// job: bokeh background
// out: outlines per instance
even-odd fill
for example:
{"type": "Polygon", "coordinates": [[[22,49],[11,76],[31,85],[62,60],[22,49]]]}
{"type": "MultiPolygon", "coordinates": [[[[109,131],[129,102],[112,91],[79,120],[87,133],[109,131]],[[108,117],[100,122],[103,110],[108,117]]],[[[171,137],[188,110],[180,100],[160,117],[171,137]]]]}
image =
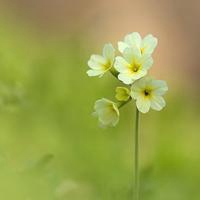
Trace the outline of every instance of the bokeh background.
{"type": "Polygon", "coordinates": [[[199,186],[200,180],[200,103],[199,76],[200,68],[199,64],[200,26],[200,1],[194,0],[90,0],[0,0],[0,199],[9,200],[131,200],[133,184],[133,149],[134,139],[133,135],[135,107],[132,103],[122,108],[120,122],[115,128],[100,129],[97,120],[91,116],[94,100],[103,97],[114,99],[114,89],[120,84],[108,73],[102,78],[90,78],[86,76],[87,61],[92,53],[101,53],[104,43],[111,42],[116,46],[117,41],[122,39],[127,33],[138,31],[144,36],[150,32],[160,40],[154,55],[154,65],[150,73],[158,79],[167,80],[170,89],[166,96],[167,106],[161,113],[153,111],[141,116],[141,163],[141,200],[200,200],[199,186]]]}

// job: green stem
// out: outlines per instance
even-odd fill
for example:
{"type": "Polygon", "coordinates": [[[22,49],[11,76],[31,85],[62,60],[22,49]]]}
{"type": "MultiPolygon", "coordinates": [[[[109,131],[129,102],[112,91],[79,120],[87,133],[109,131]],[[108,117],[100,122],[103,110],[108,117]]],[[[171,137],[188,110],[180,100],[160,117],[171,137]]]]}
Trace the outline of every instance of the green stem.
{"type": "Polygon", "coordinates": [[[133,99],[130,98],[126,101],[118,103],[118,109],[119,109],[128,103],[133,99]]]}
{"type": "Polygon", "coordinates": [[[139,200],[139,188],[140,190],[139,185],[140,184],[139,181],[140,183],[139,177],[140,179],[139,174],[139,110],[136,108],[135,129],[135,200],[139,200]]]}
{"type": "Polygon", "coordinates": [[[109,70],[110,72],[114,77],[118,79],[118,74],[120,73],[116,71],[114,67],[113,67],[109,70]]]}

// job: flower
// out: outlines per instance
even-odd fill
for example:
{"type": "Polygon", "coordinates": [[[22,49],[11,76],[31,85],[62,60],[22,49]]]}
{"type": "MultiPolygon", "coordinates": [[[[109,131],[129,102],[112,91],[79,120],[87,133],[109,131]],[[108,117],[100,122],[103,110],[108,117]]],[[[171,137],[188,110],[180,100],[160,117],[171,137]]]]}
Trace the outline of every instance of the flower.
{"type": "Polygon", "coordinates": [[[121,53],[127,48],[137,48],[139,49],[141,54],[144,55],[151,55],[156,47],[158,42],[156,38],[150,34],[145,37],[143,40],[138,32],[134,32],[125,36],[124,42],[120,41],[119,43],[118,41],[118,48],[121,53]]]}
{"type": "Polygon", "coordinates": [[[141,55],[139,50],[136,48],[126,48],[123,52],[123,57],[119,56],[116,57],[114,66],[117,71],[119,72],[118,79],[122,81],[123,83],[127,84],[131,84],[135,81],[146,75],[148,70],[152,65],[153,64],[153,60],[150,56],[146,55],[141,55]]]}
{"type": "Polygon", "coordinates": [[[103,55],[96,55],[96,54],[91,56],[88,62],[88,65],[91,69],[87,71],[88,76],[99,76],[99,77],[103,76],[103,74],[112,68],[114,62],[115,56],[115,50],[111,43],[105,45],[103,49],[103,55]]]}
{"type": "Polygon", "coordinates": [[[143,113],[147,113],[149,111],[150,107],[154,110],[160,111],[166,104],[164,98],[162,97],[166,92],[168,89],[166,82],[161,80],[155,80],[149,77],[145,77],[137,81],[132,85],[131,90],[131,97],[136,100],[136,105],[139,111],[143,113]]]}
{"type": "Polygon", "coordinates": [[[119,119],[119,111],[117,105],[113,102],[107,99],[103,98],[96,101],[94,107],[95,110],[94,115],[98,117],[100,123],[104,126],[114,126],[118,123],[119,119]]]}
{"type": "Polygon", "coordinates": [[[130,97],[130,92],[128,88],[124,87],[117,87],[116,90],[116,95],[115,96],[118,101],[128,101],[130,97]]]}

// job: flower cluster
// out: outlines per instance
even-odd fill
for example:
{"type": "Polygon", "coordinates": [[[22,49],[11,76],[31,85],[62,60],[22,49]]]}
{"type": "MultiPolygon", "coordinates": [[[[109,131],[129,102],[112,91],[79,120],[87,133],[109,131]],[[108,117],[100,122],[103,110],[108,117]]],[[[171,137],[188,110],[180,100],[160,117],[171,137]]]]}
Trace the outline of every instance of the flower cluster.
{"type": "Polygon", "coordinates": [[[120,114],[119,113],[119,108],[120,108],[132,99],[136,101],[136,105],[138,110],[143,113],[147,113],[151,109],[159,111],[166,105],[164,98],[162,97],[168,89],[166,82],[161,80],[156,80],[152,78],[147,75],[150,68],[152,67],[153,63],[152,53],[153,53],[157,45],[157,38],[156,38],[150,34],[142,39],[139,33],[133,31],[133,33],[126,35],[123,41],[118,42],[118,49],[122,56],[116,56],[115,49],[110,43],[105,45],[103,49],[102,55],[92,55],[88,61],[88,65],[90,68],[87,72],[88,76],[97,76],[102,77],[105,73],[109,71],[120,81],[128,87],[116,87],[116,98],[118,102],[116,103],[104,98],[97,100],[94,107],[95,111],[94,115],[98,116],[100,123],[105,126],[109,125],[114,126],[118,123],[120,114]]]}

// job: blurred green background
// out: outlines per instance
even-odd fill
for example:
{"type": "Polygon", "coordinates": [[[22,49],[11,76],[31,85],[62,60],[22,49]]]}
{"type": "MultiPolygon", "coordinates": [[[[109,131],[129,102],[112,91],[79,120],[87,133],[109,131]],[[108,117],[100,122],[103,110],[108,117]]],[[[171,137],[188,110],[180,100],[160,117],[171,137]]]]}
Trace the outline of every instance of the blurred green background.
{"type": "Polygon", "coordinates": [[[94,53],[100,53],[104,43],[109,42],[115,44],[128,33],[134,31],[138,31],[144,36],[150,32],[159,38],[159,44],[154,56],[155,66],[150,73],[157,78],[167,80],[170,89],[166,96],[167,106],[161,113],[153,111],[141,116],[140,136],[141,146],[141,200],[199,200],[200,166],[200,112],[198,44],[199,22],[195,21],[199,15],[198,8],[198,1],[145,1],[82,1],[46,1],[0,0],[0,154],[0,199],[7,200],[132,200],[133,170],[134,118],[135,108],[132,102],[122,108],[119,124],[114,128],[100,129],[97,120],[91,116],[94,100],[104,97],[114,100],[115,87],[120,85],[109,73],[102,78],[89,78],[86,74],[88,57],[94,53]],[[183,14],[190,13],[188,17],[183,14]]]}

